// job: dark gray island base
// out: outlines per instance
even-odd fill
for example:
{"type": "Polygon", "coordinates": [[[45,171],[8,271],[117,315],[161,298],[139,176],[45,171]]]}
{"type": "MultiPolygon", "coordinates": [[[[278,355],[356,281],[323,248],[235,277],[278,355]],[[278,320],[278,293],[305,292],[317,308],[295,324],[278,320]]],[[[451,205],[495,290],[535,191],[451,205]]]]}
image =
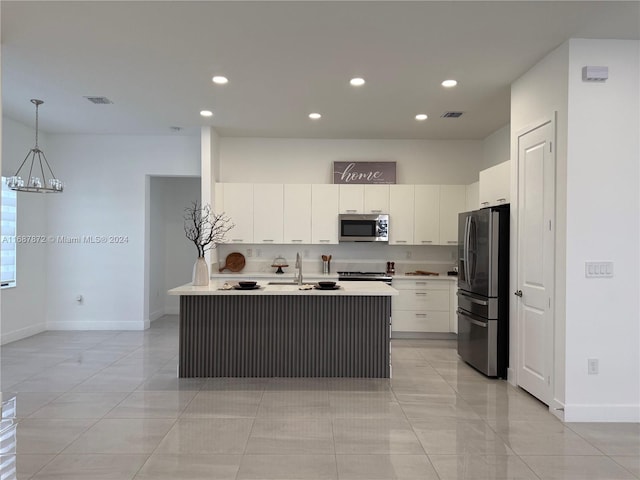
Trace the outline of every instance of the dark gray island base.
{"type": "Polygon", "coordinates": [[[345,377],[390,378],[390,333],[391,295],[317,295],[300,293],[271,295],[257,292],[243,295],[190,294],[180,295],[179,377],[345,377]]]}

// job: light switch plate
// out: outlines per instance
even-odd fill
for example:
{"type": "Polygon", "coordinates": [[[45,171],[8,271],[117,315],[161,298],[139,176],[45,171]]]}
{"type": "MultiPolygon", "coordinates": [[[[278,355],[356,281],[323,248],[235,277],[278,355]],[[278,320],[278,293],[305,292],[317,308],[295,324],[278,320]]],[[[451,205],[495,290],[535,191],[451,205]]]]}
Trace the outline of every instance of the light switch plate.
{"type": "Polygon", "coordinates": [[[608,278],[613,277],[613,262],[585,262],[585,276],[588,278],[608,278]]]}

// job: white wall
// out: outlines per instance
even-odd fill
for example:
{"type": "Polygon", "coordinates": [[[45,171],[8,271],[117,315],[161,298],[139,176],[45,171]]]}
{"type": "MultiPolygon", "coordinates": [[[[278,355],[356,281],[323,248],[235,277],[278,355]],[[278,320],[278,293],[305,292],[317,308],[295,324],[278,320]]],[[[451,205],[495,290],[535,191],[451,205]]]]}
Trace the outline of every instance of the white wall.
{"type": "MultiPolygon", "coordinates": [[[[556,110],[556,245],[554,371],[554,407],[563,406],[565,421],[640,421],[640,320],[638,307],[640,226],[639,209],[640,170],[639,65],[639,41],[595,40],[571,40],[549,54],[512,85],[511,139],[514,147],[518,132],[547,118],[556,110]],[[585,261],[613,261],[615,276],[611,279],[585,279],[585,261]],[[610,71],[610,79],[604,84],[584,83],[580,76],[584,65],[607,65],[610,71]],[[587,375],[587,358],[599,358],[600,374],[587,375]]],[[[517,214],[517,203],[512,203],[512,212],[517,214]]],[[[511,351],[512,366],[517,352],[511,351]]],[[[516,178],[512,176],[513,192],[516,178]]],[[[512,347],[516,339],[512,334],[512,347]]]]}
{"type": "Polygon", "coordinates": [[[52,135],[49,139],[47,156],[56,161],[56,172],[67,184],[65,192],[48,205],[49,232],[54,235],[88,235],[123,236],[127,242],[116,244],[59,244],[47,246],[47,268],[50,273],[47,280],[47,329],[141,329],[148,325],[149,259],[149,175],[198,176],[200,172],[199,138],[174,136],[52,135]],[[77,305],[74,298],[79,294],[84,295],[84,305],[77,305]]]}
{"type": "Polygon", "coordinates": [[[639,41],[589,40],[570,40],[569,69],[569,116],[567,174],[567,244],[566,269],[567,273],[566,308],[566,398],[565,417],[567,421],[640,421],[640,316],[638,305],[640,286],[639,270],[640,230],[640,176],[639,59],[640,45],[639,41]],[[610,279],[585,279],[584,266],[585,261],[613,261],[615,276],[610,279]],[[609,79],[603,84],[582,82],[582,67],[586,65],[609,66],[609,79]],[[600,375],[587,375],[587,358],[599,358],[600,375]]]}
{"type": "MultiPolygon", "coordinates": [[[[548,359],[554,365],[552,374],[554,389],[553,408],[562,408],[565,400],[565,295],[566,215],[566,176],[568,77],[568,62],[569,48],[567,42],[553,51],[512,84],[511,105],[511,159],[517,162],[517,135],[524,129],[537,125],[552,117],[557,111],[556,134],[556,244],[555,292],[554,359],[548,359]]],[[[510,307],[510,369],[516,369],[518,357],[517,343],[518,335],[516,318],[517,302],[513,296],[510,307]]],[[[511,220],[512,229],[511,244],[516,245],[517,239],[515,235],[517,222],[517,169],[512,167],[511,220]]],[[[517,291],[516,248],[511,248],[511,291],[517,291]]]]}
{"type": "Polygon", "coordinates": [[[162,178],[164,185],[163,212],[165,245],[164,258],[165,269],[164,288],[159,294],[163,299],[163,308],[165,314],[179,314],[179,297],[166,295],[166,290],[191,282],[192,278],[193,266],[197,257],[197,251],[194,245],[186,239],[183,226],[184,209],[190,206],[192,202],[200,200],[201,190],[201,180],[197,177],[190,178],[162,178]]]}
{"type": "Polygon", "coordinates": [[[482,156],[482,142],[473,140],[463,141],[417,140],[354,140],[308,139],[226,138],[220,138],[220,182],[258,183],[332,183],[332,161],[397,161],[397,184],[468,184],[477,180],[482,156]]]}
{"type": "MultiPolygon", "coordinates": [[[[17,260],[16,287],[2,289],[1,334],[0,340],[2,344],[32,335],[45,330],[46,248],[44,244],[17,244],[17,260]]],[[[2,158],[2,176],[10,176],[14,174],[30,148],[34,147],[35,137],[35,130],[5,117],[2,121],[2,158]]],[[[17,193],[17,235],[42,235],[47,233],[47,221],[46,212],[47,202],[56,200],[56,195],[41,195],[25,193],[17,193]]],[[[40,133],[39,143],[47,155],[57,175],[56,158],[50,154],[46,136],[40,133]]]]}
{"type": "Polygon", "coordinates": [[[150,177],[149,206],[149,300],[149,320],[152,321],[160,317],[165,314],[164,301],[165,289],[166,243],[164,209],[165,187],[164,177],[150,177]]]}
{"type": "Polygon", "coordinates": [[[480,170],[488,168],[504,162],[510,159],[510,124],[508,124],[497,130],[485,138],[482,142],[482,160],[480,170]]]}

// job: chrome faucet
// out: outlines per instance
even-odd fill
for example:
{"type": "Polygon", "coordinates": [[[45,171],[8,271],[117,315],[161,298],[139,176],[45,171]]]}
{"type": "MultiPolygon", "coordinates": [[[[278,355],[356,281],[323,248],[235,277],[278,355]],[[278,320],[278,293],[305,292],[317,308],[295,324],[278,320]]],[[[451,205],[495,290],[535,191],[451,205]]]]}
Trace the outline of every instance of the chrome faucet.
{"type": "Polygon", "coordinates": [[[302,266],[302,260],[299,252],[296,254],[295,271],[294,281],[296,281],[298,285],[302,285],[303,283],[302,266]]]}

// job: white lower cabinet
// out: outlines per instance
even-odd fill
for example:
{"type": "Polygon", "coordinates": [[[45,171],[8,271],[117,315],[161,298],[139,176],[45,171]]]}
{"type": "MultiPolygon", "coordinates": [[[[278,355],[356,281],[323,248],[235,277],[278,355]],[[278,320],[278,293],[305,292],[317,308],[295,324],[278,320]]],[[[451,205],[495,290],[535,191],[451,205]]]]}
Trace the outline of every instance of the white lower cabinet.
{"type": "Polygon", "coordinates": [[[392,334],[397,333],[451,333],[452,319],[451,290],[456,288],[454,282],[442,280],[402,279],[393,278],[393,287],[399,291],[399,295],[392,298],[392,334]]]}
{"type": "Polygon", "coordinates": [[[449,333],[449,312],[421,311],[399,310],[394,310],[392,315],[392,332],[396,332],[441,333],[449,333]]]}

